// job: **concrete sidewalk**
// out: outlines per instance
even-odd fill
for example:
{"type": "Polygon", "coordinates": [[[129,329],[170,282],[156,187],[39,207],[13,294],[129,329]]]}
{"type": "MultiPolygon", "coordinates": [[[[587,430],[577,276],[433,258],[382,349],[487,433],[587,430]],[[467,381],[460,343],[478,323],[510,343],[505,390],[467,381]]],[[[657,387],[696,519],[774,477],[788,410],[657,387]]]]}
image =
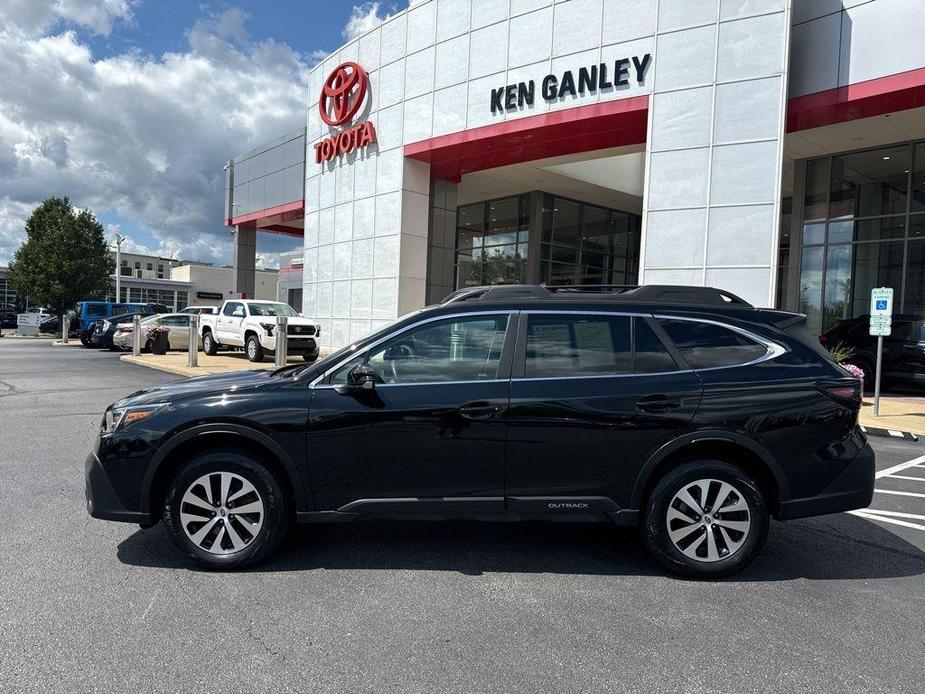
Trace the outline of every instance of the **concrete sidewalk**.
{"type": "MultiPolygon", "coordinates": [[[[122,361],[187,377],[246,370],[270,369],[275,368],[272,358],[267,357],[265,361],[257,363],[249,361],[243,352],[223,354],[208,356],[200,352],[198,358],[198,366],[191,368],[187,366],[188,356],[187,352],[172,352],[164,355],[142,354],[137,357],[131,354],[127,354],[120,357],[122,361]]],[[[300,357],[290,356],[287,363],[294,364],[303,364],[307,363],[300,357]]]]}
{"type": "Polygon", "coordinates": [[[925,435],[925,397],[893,394],[881,394],[880,405],[880,416],[873,416],[873,397],[865,397],[860,416],[860,422],[863,426],[915,433],[921,435],[925,435]]]}

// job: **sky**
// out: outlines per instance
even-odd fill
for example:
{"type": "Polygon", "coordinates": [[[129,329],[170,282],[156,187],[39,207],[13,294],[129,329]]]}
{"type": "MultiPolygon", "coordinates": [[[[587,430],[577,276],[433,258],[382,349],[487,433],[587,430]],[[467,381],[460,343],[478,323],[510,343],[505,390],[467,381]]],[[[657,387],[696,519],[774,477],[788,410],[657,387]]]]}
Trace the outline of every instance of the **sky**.
{"type": "MultiPolygon", "coordinates": [[[[75,207],[91,209],[103,224],[110,239],[118,232],[128,237],[123,249],[230,265],[233,255],[230,232],[223,226],[224,164],[229,159],[306,123],[308,71],[329,52],[407,6],[408,0],[369,2],[339,0],[0,0],[0,189],[0,265],[7,265],[25,238],[24,223],[31,211],[49,195],[67,195],[75,207]]],[[[277,268],[279,253],[301,246],[300,240],[271,234],[258,234],[258,265],[277,268]]]]}

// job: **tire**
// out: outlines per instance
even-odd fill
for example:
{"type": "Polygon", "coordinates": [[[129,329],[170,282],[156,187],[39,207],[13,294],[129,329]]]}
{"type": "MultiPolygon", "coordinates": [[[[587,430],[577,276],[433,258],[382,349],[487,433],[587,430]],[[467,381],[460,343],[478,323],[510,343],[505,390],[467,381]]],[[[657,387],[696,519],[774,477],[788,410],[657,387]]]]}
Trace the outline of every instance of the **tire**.
{"type": "Polygon", "coordinates": [[[92,343],[89,336],[82,332],[79,336],[80,341],[82,346],[86,348],[92,348],[92,343]]]}
{"type": "Polygon", "coordinates": [[[310,363],[314,362],[318,359],[319,355],[318,353],[310,354],[306,353],[302,355],[303,360],[310,363]]]}
{"type": "Polygon", "coordinates": [[[215,356],[218,351],[218,346],[213,337],[211,331],[207,331],[203,333],[202,339],[203,353],[209,356],[215,356]]]}
{"type": "Polygon", "coordinates": [[[278,480],[270,471],[256,460],[240,453],[222,450],[199,455],[187,462],[170,483],[164,503],[163,514],[166,529],[177,546],[196,564],[211,569],[228,570],[255,564],[270,555],[284,539],[290,525],[288,504],[278,480]],[[204,508],[210,500],[220,502],[219,511],[211,513],[204,508]],[[230,480],[225,499],[221,499],[222,479],[225,475],[230,480]],[[258,509],[244,515],[232,513],[235,507],[258,509]],[[207,492],[202,480],[209,480],[211,489],[207,492]],[[212,524],[201,538],[196,535],[212,524]],[[191,498],[198,499],[199,504],[189,504],[191,498]],[[249,484],[252,491],[245,491],[249,484]]]}
{"type": "Polygon", "coordinates": [[[248,360],[252,362],[262,362],[264,359],[264,350],[260,344],[259,339],[256,334],[252,334],[247,337],[245,345],[245,350],[248,360]]]}
{"type": "Polygon", "coordinates": [[[736,466],[722,460],[704,459],[689,462],[672,469],[659,480],[648,497],[641,528],[644,540],[650,552],[670,571],[687,577],[708,579],[728,576],[742,569],[755,558],[765,541],[769,524],[767,505],[755,481],[736,466]],[[686,492],[695,504],[702,502],[703,488],[698,482],[707,482],[707,512],[702,514],[679,499],[686,492]],[[710,507],[724,491],[723,517],[714,521],[715,509],[710,507]],[[669,509],[673,517],[669,520],[669,509]]]}

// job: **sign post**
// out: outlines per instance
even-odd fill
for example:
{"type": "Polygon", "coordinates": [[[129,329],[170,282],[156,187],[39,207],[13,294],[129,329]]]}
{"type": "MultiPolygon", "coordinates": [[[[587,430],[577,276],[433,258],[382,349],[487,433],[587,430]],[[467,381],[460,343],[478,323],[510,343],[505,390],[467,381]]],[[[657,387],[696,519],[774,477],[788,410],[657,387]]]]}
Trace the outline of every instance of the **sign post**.
{"type": "Polygon", "coordinates": [[[891,325],[893,302],[893,288],[882,287],[871,289],[870,315],[869,334],[877,337],[877,349],[875,379],[874,408],[873,412],[874,416],[879,416],[879,408],[881,381],[883,342],[883,337],[891,335],[891,325]]]}

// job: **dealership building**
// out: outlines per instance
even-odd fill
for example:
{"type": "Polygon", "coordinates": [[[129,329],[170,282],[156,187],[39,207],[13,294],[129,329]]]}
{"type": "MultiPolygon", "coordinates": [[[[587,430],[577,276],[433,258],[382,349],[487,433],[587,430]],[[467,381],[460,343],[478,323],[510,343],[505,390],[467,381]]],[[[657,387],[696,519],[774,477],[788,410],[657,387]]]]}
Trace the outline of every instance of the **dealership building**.
{"type": "Polygon", "coordinates": [[[816,334],[844,318],[866,313],[870,288],[893,286],[898,311],[922,311],[925,300],[925,18],[920,0],[432,0],[417,3],[338,49],[310,72],[305,127],[230,160],[226,168],[226,224],[235,228],[235,290],[252,294],[257,233],[288,234],[303,240],[302,263],[291,263],[287,283],[301,281],[301,311],[321,322],[325,348],[341,346],[462,286],[498,283],[711,285],[729,290],[756,304],[804,312],[816,334]]]}

